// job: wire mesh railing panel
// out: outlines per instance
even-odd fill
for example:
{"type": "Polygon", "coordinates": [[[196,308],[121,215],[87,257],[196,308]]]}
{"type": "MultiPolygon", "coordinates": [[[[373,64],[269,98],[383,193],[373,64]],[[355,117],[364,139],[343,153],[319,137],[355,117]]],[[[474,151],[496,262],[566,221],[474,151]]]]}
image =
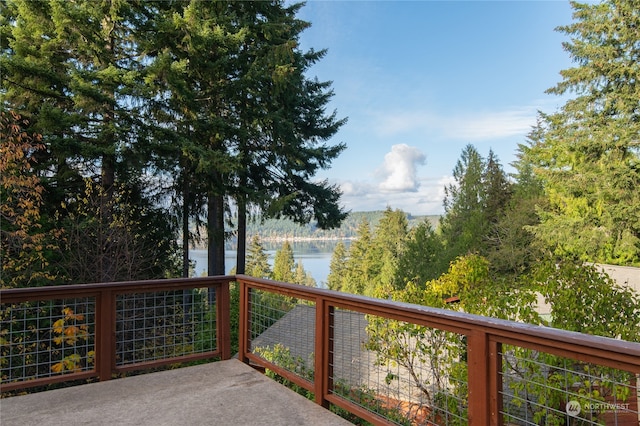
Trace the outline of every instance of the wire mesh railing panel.
{"type": "Polygon", "coordinates": [[[116,298],[116,366],[123,366],[215,351],[218,347],[215,290],[211,288],[192,289],[125,294],[119,294],[116,298]]]}
{"type": "Polygon", "coordinates": [[[467,374],[465,336],[343,309],[335,309],[334,314],[332,337],[331,392],[364,409],[397,424],[421,425],[426,424],[467,425],[467,374]]]}
{"type": "Polygon", "coordinates": [[[250,352],[310,382],[314,381],[313,377],[315,353],[315,305],[309,302],[274,293],[252,289],[249,304],[250,319],[249,317],[250,352]]]}
{"type": "Polygon", "coordinates": [[[95,298],[77,298],[23,302],[18,304],[0,304],[1,327],[0,332],[0,367],[2,384],[53,377],[71,373],[85,372],[94,370],[95,351],[95,298]]]}
{"type": "Polygon", "coordinates": [[[511,345],[504,345],[502,351],[502,389],[501,393],[503,404],[502,413],[505,424],[516,425],[640,425],[640,416],[638,410],[638,376],[630,372],[578,361],[511,345]]]}

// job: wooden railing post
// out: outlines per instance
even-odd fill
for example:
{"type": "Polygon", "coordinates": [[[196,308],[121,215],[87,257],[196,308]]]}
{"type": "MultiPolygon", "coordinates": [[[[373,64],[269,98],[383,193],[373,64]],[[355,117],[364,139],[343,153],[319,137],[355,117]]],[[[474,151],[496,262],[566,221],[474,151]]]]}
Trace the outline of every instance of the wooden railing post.
{"type": "Polygon", "coordinates": [[[328,393],[330,383],[333,348],[332,345],[333,341],[332,337],[333,323],[333,307],[329,305],[324,298],[318,297],[316,301],[315,337],[314,386],[315,402],[323,407],[328,408],[329,404],[325,397],[328,393]]]}
{"type": "Polygon", "coordinates": [[[108,289],[103,289],[96,295],[96,340],[95,344],[96,358],[96,366],[100,381],[110,380],[115,364],[115,297],[113,292],[108,289]]]}
{"type": "Polygon", "coordinates": [[[239,338],[238,347],[238,357],[241,362],[248,364],[249,360],[246,354],[248,349],[249,335],[248,336],[249,320],[251,318],[250,309],[250,288],[241,278],[238,281],[240,297],[239,300],[239,325],[238,340],[239,338]]]}
{"type": "Polygon", "coordinates": [[[230,318],[230,297],[229,282],[220,284],[217,288],[216,301],[217,299],[217,311],[216,316],[219,320],[217,324],[218,328],[218,337],[219,335],[218,343],[219,347],[218,348],[221,352],[221,359],[226,360],[231,358],[230,318]]]}
{"type": "Polygon", "coordinates": [[[487,334],[483,331],[479,329],[473,329],[467,336],[468,390],[468,424],[474,426],[489,425],[491,417],[489,399],[490,401],[490,389],[489,340],[487,334]]]}
{"type": "Polygon", "coordinates": [[[501,413],[503,405],[502,394],[502,343],[491,339],[489,341],[489,382],[488,393],[490,396],[489,406],[490,412],[490,426],[502,426],[503,422],[503,417],[501,413]]]}

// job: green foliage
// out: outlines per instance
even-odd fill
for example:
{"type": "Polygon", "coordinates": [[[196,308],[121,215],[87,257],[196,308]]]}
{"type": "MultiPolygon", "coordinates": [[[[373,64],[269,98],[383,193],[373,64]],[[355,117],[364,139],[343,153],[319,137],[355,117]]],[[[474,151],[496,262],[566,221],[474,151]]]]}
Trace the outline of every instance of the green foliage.
{"type": "MultiPolygon", "coordinates": [[[[369,315],[367,330],[370,337],[366,348],[376,353],[376,362],[380,365],[392,364],[402,366],[413,380],[413,384],[421,391],[426,404],[435,417],[441,408],[464,418],[466,407],[458,401],[466,401],[466,348],[463,335],[369,315]]],[[[460,305],[447,303],[446,299],[453,295],[464,295],[485,287],[490,283],[488,261],[474,254],[459,258],[452,263],[448,273],[437,279],[427,282],[425,286],[420,286],[410,282],[402,289],[391,292],[392,300],[450,309],[456,309],[460,305]]],[[[384,296],[385,290],[379,289],[384,296]]]]}
{"type": "MultiPolygon", "coordinates": [[[[67,218],[74,225],[106,224],[123,219],[113,212],[131,209],[143,217],[146,209],[161,211],[173,225],[155,233],[134,219],[127,225],[134,235],[150,235],[159,246],[177,238],[176,219],[181,218],[184,251],[188,251],[190,217],[201,224],[206,213],[207,237],[211,250],[209,273],[224,273],[225,218],[231,217],[229,200],[236,198],[244,216],[248,207],[271,217],[285,216],[304,224],[313,219],[319,228],[337,227],[346,214],[340,208],[338,187],[312,179],[317,171],[328,167],[345,146],[328,142],[346,121],[325,110],[332,96],[331,84],[306,77],[308,69],[322,58],[325,51],[301,50],[297,39],[310,24],[295,17],[302,4],[286,5],[279,1],[257,2],[138,2],[134,1],[67,3],[56,0],[41,1],[9,0],[3,3],[0,102],[29,118],[33,130],[41,134],[43,149],[37,171],[46,177],[43,206],[51,228],[67,218]],[[86,215],[59,206],[72,206],[85,196],[85,178],[101,188],[99,208],[86,215]],[[137,193],[121,205],[123,191],[137,193]]],[[[112,266],[102,268],[100,282],[120,279],[112,266]]],[[[156,271],[156,278],[175,274],[172,258],[163,257],[168,270],[156,271]]],[[[104,262],[117,264],[120,255],[106,246],[104,262]]],[[[97,237],[101,242],[111,239],[111,228],[97,237]]]]}
{"type": "MultiPolygon", "coordinates": [[[[504,387],[517,398],[509,403],[513,406],[528,412],[528,416],[537,424],[552,425],[564,425],[566,421],[565,411],[555,409],[555,407],[564,407],[568,398],[579,402],[581,407],[592,407],[581,412],[581,417],[594,420],[601,424],[605,424],[600,409],[595,408],[594,401],[603,402],[609,398],[618,401],[629,401],[629,387],[619,384],[627,384],[634,380],[634,374],[627,372],[567,359],[548,354],[509,345],[503,345],[505,378],[504,387]],[[566,388],[569,383],[570,396],[561,390],[566,388]]],[[[505,421],[514,420],[511,415],[505,415],[505,421]]]]}
{"type": "Polygon", "coordinates": [[[398,263],[405,249],[405,245],[408,233],[408,221],[405,213],[399,210],[393,211],[388,208],[380,219],[373,232],[368,221],[364,218],[358,227],[356,240],[352,242],[348,251],[342,246],[343,253],[334,254],[332,262],[330,276],[331,288],[357,294],[373,295],[378,287],[389,288],[402,287],[398,279],[398,263]]]}
{"type": "Polygon", "coordinates": [[[429,292],[433,295],[443,299],[458,295],[462,295],[474,289],[487,285],[490,280],[489,273],[489,262],[484,258],[477,255],[468,255],[458,258],[452,262],[447,273],[436,279],[426,283],[426,288],[425,292],[429,292]]]}
{"type": "Polygon", "coordinates": [[[356,294],[363,294],[371,276],[369,257],[371,241],[371,231],[369,223],[364,219],[358,227],[357,238],[352,243],[349,249],[347,261],[345,264],[345,273],[342,278],[341,291],[356,294]]]}
{"type": "Polygon", "coordinates": [[[336,246],[332,254],[330,265],[330,272],[327,278],[327,287],[331,290],[335,290],[340,291],[342,288],[343,276],[346,272],[346,268],[345,264],[347,259],[348,252],[344,243],[341,240],[336,246]]]}
{"type": "MultiPolygon", "coordinates": [[[[640,300],[633,291],[616,285],[605,275],[590,266],[579,263],[546,261],[517,279],[501,279],[491,276],[489,261],[479,255],[466,255],[451,263],[448,273],[421,286],[409,282],[405,288],[391,292],[393,300],[449,309],[459,309],[465,312],[535,324],[544,324],[573,331],[637,341],[640,334],[640,300]],[[537,312],[537,294],[542,294],[552,308],[550,322],[545,322],[537,312]],[[459,297],[460,303],[447,303],[446,298],[454,295],[459,297]]],[[[463,336],[448,332],[372,316],[369,320],[367,348],[376,352],[378,364],[392,363],[405,368],[434,410],[443,409],[464,415],[465,406],[453,401],[466,401],[466,356],[463,336]],[[429,372],[427,381],[416,372],[426,368],[429,372]]],[[[624,402],[629,396],[622,383],[628,383],[634,377],[631,373],[558,357],[525,348],[503,345],[503,356],[506,388],[519,398],[509,403],[528,411],[537,424],[564,424],[565,417],[545,407],[559,407],[567,401],[566,383],[574,384],[569,390],[583,404],[588,401],[603,401],[614,394],[624,402]]],[[[382,290],[378,295],[386,298],[386,293],[382,290]]]]}
{"type": "Polygon", "coordinates": [[[412,229],[411,229],[406,239],[405,246],[398,259],[398,267],[396,272],[397,276],[395,282],[405,284],[411,282],[416,283],[420,285],[428,281],[437,277],[446,270],[446,266],[442,265],[443,261],[442,257],[442,242],[434,230],[429,220],[425,220],[412,229]]]}
{"type": "Polygon", "coordinates": [[[276,251],[272,273],[270,274],[270,278],[277,281],[299,284],[312,287],[316,286],[315,280],[309,275],[300,261],[296,262],[294,258],[292,246],[287,240],[282,244],[281,248],[276,251]]]}
{"type": "MultiPolygon", "coordinates": [[[[208,308],[210,309],[202,309],[203,315],[199,315],[195,320],[193,346],[196,352],[200,352],[211,351],[217,349],[213,346],[213,342],[217,342],[217,332],[216,313],[215,309],[208,308]]],[[[237,322],[238,315],[234,312],[230,312],[230,326],[233,326],[234,319],[237,322]]],[[[184,354],[189,354],[186,350],[184,354]]],[[[232,339],[232,346],[234,342],[232,339]]],[[[232,327],[231,330],[235,330],[232,327]]]]}
{"type": "MultiPolygon", "coordinates": [[[[312,383],[314,375],[313,368],[307,367],[307,363],[313,367],[313,359],[305,360],[300,357],[295,358],[291,353],[289,348],[276,343],[273,347],[269,346],[265,347],[256,347],[253,352],[268,361],[286,370],[294,373],[304,379],[312,383]]],[[[313,393],[276,374],[271,369],[265,369],[265,375],[288,387],[298,393],[310,399],[314,398],[313,393]]]]}
{"type": "Polygon", "coordinates": [[[372,240],[371,259],[374,265],[373,274],[375,278],[373,284],[370,284],[368,292],[370,294],[374,291],[371,288],[380,286],[398,288],[402,286],[403,282],[396,282],[398,262],[405,249],[408,231],[408,224],[405,213],[399,210],[392,211],[390,208],[386,208],[383,216],[375,228],[375,232],[372,240]]]}
{"type": "Polygon", "coordinates": [[[448,261],[452,260],[458,256],[471,252],[477,252],[480,248],[488,225],[485,220],[484,212],[485,188],[483,184],[483,176],[485,172],[485,162],[473,145],[466,145],[453,171],[453,176],[456,182],[445,188],[445,197],[444,201],[445,215],[441,218],[440,229],[443,238],[448,261]]]}
{"type": "Polygon", "coordinates": [[[305,270],[303,265],[301,261],[297,261],[295,267],[295,274],[294,283],[304,285],[310,287],[316,287],[316,282],[314,278],[305,270]]]}
{"type": "Polygon", "coordinates": [[[488,227],[493,228],[501,216],[506,206],[510,202],[512,194],[512,185],[508,180],[496,155],[490,150],[486,163],[484,173],[482,178],[484,190],[483,205],[483,211],[488,227]]]}
{"type": "Polygon", "coordinates": [[[172,245],[176,234],[158,196],[158,181],[150,172],[152,146],[142,100],[150,97],[143,70],[150,61],[143,57],[139,31],[156,11],[154,5],[126,1],[107,3],[67,3],[54,0],[35,2],[12,0],[3,3],[3,7],[2,86],[0,97],[4,106],[21,112],[31,123],[31,129],[41,135],[42,150],[37,153],[38,163],[33,172],[41,176],[43,188],[41,214],[44,227],[58,233],[64,251],[46,253],[46,262],[58,268],[59,282],[76,282],[83,279],[94,281],[114,281],[124,276],[140,278],[173,276],[176,250],[172,245]],[[137,247],[148,251],[148,255],[114,250],[112,222],[120,222],[113,227],[126,227],[128,235],[118,237],[129,241],[146,240],[137,247]],[[99,259],[89,256],[83,266],[76,262],[86,254],[81,251],[92,244],[87,240],[75,247],[82,237],[93,238],[96,245],[111,240],[92,252],[99,253],[102,248],[100,272],[74,277],[74,271],[93,269],[99,259]],[[131,260],[142,260],[140,272],[119,273],[124,269],[115,266],[124,258],[131,260]],[[133,210],[126,225],[122,225],[124,211],[133,210]],[[87,200],[87,180],[92,182],[92,198],[87,200]],[[96,193],[100,199],[94,204],[96,193]],[[126,197],[128,202],[118,205],[126,197]]]}
{"type": "Polygon", "coordinates": [[[268,257],[260,242],[260,238],[258,236],[254,236],[249,247],[249,252],[247,257],[246,274],[258,278],[269,278],[272,274],[270,266],[268,262],[268,257]]]}
{"type": "Polygon", "coordinates": [[[568,262],[562,262],[555,264],[541,265],[536,273],[540,274],[541,292],[552,309],[552,326],[562,329],[632,341],[640,342],[640,296],[630,288],[621,287],[602,272],[597,270],[594,266],[584,265],[568,262]]]}
{"type": "MultiPolygon", "coordinates": [[[[421,399],[432,417],[431,421],[436,421],[440,409],[450,410],[449,412],[464,416],[466,408],[458,402],[466,400],[466,363],[464,362],[465,348],[463,336],[453,333],[375,316],[368,316],[367,330],[370,337],[365,348],[376,353],[376,365],[400,366],[421,394],[421,399]],[[452,407],[442,406],[450,401],[456,401],[452,407]]],[[[401,295],[400,292],[394,293],[394,297],[408,296],[414,298],[429,299],[429,296],[420,296],[415,286],[409,284],[409,291],[401,295]]],[[[399,378],[395,376],[387,376],[388,383],[399,378]]]]}
{"type": "Polygon", "coordinates": [[[295,262],[291,245],[286,241],[285,241],[275,255],[273,270],[271,277],[273,280],[292,283],[295,282],[294,268],[295,262]]]}
{"type": "Polygon", "coordinates": [[[237,282],[232,282],[230,285],[230,332],[231,354],[236,354],[238,353],[240,322],[240,290],[237,282]]]}
{"type": "Polygon", "coordinates": [[[640,148],[637,141],[640,130],[640,119],[638,107],[640,69],[637,59],[637,46],[640,39],[637,29],[640,24],[640,13],[636,3],[614,0],[599,3],[585,4],[574,3],[574,22],[559,29],[571,38],[564,45],[577,66],[561,71],[563,80],[548,92],[561,95],[573,92],[576,96],[566,102],[557,113],[541,116],[544,126],[544,135],[531,146],[528,156],[536,168],[536,173],[543,179],[549,203],[539,208],[541,222],[531,228],[537,238],[559,256],[576,258],[586,261],[628,265],[640,262],[640,192],[636,190],[640,184],[640,148]]]}

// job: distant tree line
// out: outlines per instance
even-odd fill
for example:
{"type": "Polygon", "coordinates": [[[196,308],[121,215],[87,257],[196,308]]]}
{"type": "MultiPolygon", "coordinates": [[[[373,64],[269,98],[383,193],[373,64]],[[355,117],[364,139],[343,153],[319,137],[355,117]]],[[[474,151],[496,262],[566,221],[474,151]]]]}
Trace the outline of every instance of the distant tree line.
{"type": "MultiPolygon", "coordinates": [[[[258,236],[261,241],[292,241],[298,239],[323,240],[352,239],[356,237],[359,224],[366,219],[370,226],[374,227],[384,215],[384,211],[349,212],[338,227],[331,229],[321,229],[315,221],[302,225],[288,219],[266,219],[256,216],[247,221],[247,242],[250,242],[253,236],[258,236]]],[[[413,215],[406,213],[409,228],[416,226],[426,219],[435,227],[438,226],[440,215],[413,215]]],[[[230,236],[230,243],[235,243],[238,237],[230,226],[227,230],[230,236]]],[[[206,247],[206,240],[193,244],[197,247],[206,247]]],[[[195,229],[193,233],[199,233],[195,229]]]]}

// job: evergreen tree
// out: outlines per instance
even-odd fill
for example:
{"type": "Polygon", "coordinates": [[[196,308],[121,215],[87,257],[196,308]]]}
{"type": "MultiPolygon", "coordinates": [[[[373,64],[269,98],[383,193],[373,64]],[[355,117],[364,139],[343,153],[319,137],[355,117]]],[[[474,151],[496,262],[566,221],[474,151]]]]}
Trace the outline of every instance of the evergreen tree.
{"type": "Polygon", "coordinates": [[[422,288],[426,282],[436,278],[446,271],[448,266],[442,259],[442,243],[438,235],[433,229],[429,221],[425,220],[411,230],[407,238],[404,251],[399,255],[396,282],[401,284],[400,289],[409,282],[411,282],[422,288]]]}
{"type": "MultiPolygon", "coordinates": [[[[151,149],[144,112],[148,86],[144,78],[147,63],[139,49],[138,37],[154,14],[154,4],[124,1],[71,3],[53,0],[38,2],[12,0],[4,3],[2,29],[3,40],[1,65],[2,87],[0,97],[4,106],[21,112],[32,124],[32,129],[42,134],[42,144],[46,148],[38,153],[38,166],[44,188],[43,210],[49,218],[58,218],[49,226],[60,226],[72,211],[78,213],[89,223],[98,222],[106,226],[98,226],[96,257],[87,260],[86,268],[92,268],[97,274],[94,281],[112,281],[118,279],[123,257],[133,261],[135,257],[117,250],[122,247],[109,243],[112,236],[108,228],[119,212],[128,211],[134,214],[126,228],[127,235],[119,235],[132,242],[137,234],[159,238],[150,246],[168,246],[176,238],[173,226],[161,226],[162,232],[151,232],[146,226],[157,220],[157,213],[164,217],[161,223],[172,225],[172,221],[156,209],[148,210],[150,200],[156,197],[154,180],[149,178],[148,168],[151,149]],[[89,193],[98,194],[101,199],[95,206],[88,202],[89,193]]],[[[149,261],[167,265],[155,278],[171,274],[172,254],[162,250],[162,257],[158,251],[149,252],[149,261]]],[[[70,258],[74,253],[64,249],[62,267],[72,271],[75,260],[70,258]]],[[[126,267],[137,278],[149,277],[145,273],[135,274],[136,268],[130,264],[126,267]]]]}
{"type": "Polygon", "coordinates": [[[229,199],[233,198],[238,209],[238,272],[244,271],[247,212],[252,209],[270,216],[284,215],[304,224],[315,218],[320,227],[337,226],[345,215],[338,206],[339,190],[326,183],[314,183],[312,178],[319,168],[325,168],[345,147],[341,144],[332,146],[322,143],[335,134],[344,121],[323,111],[331,96],[330,83],[311,82],[306,76],[306,70],[323,56],[324,52],[302,52],[298,47],[298,35],[310,25],[294,17],[301,5],[286,6],[280,1],[252,2],[208,2],[192,1],[171,3],[165,16],[166,23],[161,26],[163,38],[157,40],[158,58],[153,68],[155,76],[162,81],[157,111],[160,117],[176,117],[171,126],[178,135],[169,137],[169,141],[178,142],[176,152],[181,172],[178,186],[183,204],[182,215],[184,224],[189,215],[206,211],[210,259],[209,274],[219,274],[224,268],[225,217],[229,218],[229,199]]]}
{"type": "MultiPolygon", "coordinates": [[[[336,186],[314,180],[315,172],[330,165],[345,145],[327,143],[345,121],[325,110],[332,96],[331,83],[308,78],[310,67],[322,58],[325,52],[299,49],[299,35],[311,24],[295,18],[302,4],[288,5],[278,0],[263,2],[205,2],[194,0],[179,2],[81,2],[9,0],[3,3],[0,31],[2,35],[0,70],[2,85],[0,100],[4,106],[22,112],[43,137],[38,166],[45,188],[47,217],[57,217],[80,226],[94,219],[106,230],[124,210],[134,213],[117,232],[127,241],[137,234],[154,235],[160,245],[176,239],[176,219],[182,219],[183,275],[187,274],[191,219],[200,224],[205,218],[209,248],[209,275],[224,274],[225,219],[229,220],[232,198],[238,207],[238,233],[243,244],[247,209],[272,217],[286,216],[302,224],[314,220],[320,228],[336,227],[345,216],[338,203],[340,192],[336,186]],[[161,233],[149,232],[166,200],[168,186],[176,208],[165,214],[168,224],[161,233]],[[96,196],[103,199],[85,212],[78,210],[96,196]]],[[[100,282],[116,279],[121,246],[108,243],[113,237],[112,228],[103,235],[94,234],[103,250],[93,264],[100,273],[100,282]]],[[[173,259],[165,258],[167,265],[173,265],[173,259]]]]}
{"type": "Polygon", "coordinates": [[[561,71],[563,80],[548,92],[560,95],[574,93],[575,97],[567,101],[556,114],[541,115],[546,127],[544,136],[532,148],[530,154],[537,172],[543,178],[549,203],[540,213],[541,223],[532,228],[536,236],[558,255],[575,257],[582,260],[628,264],[640,262],[640,181],[640,147],[637,142],[640,131],[640,110],[637,105],[640,95],[638,49],[640,41],[640,9],[636,1],[609,0],[599,3],[572,3],[574,10],[574,23],[558,28],[571,39],[563,45],[577,66],[561,71]]]}
{"type": "Polygon", "coordinates": [[[485,162],[473,145],[466,145],[453,171],[454,183],[445,188],[445,194],[444,205],[445,213],[440,222],[440,231],[443,239],[445,251],[444,256],[447,263],[461,255],[479,251],[487,231],[487,225],[484,212],[485,194],[485,189],[483,177],[485,173],[485,162]]]}
{"type": "Polygon", "coordinates": [[[345,272],[342,280],[341,291],[354,294],[363,294],[369,283],[374,277],[372,269],[370,251],[372,238],[370,225],[367,219],[363,218],[358,227],[356,234],[356,240],[352,242],[348,253],[348,257],[344,267],[345,272]]]}
{"type": "Polygon", "coordinates": [[[279,250],[277,250],[275,255],[273,269],[271,277],[273,280],[291,283],[297,282],[294,272],[295,262],[292,248],[288,241],[285,241],[279,250]]]}
{"type": "Polygon", "coordinates": [[[272,274],[270,266],[268,262],[268,257],[262,245],[258,236],[254,235],[251,240],[248,252],[246,274],[253,277],[262,278],[269,278],[272,274]]]}
{"type": "Polygon", "coordinates": [[[316,282],[314,278],[308,274],[303,265],[301,261],[297,261],[295,267],[295,274],[294,283],[310,287],[316,287],[316,282]]]}
{"type": "Polygon", "coordinates": [[[343,280],[346,272],[346,264],[348,257],[348,253],[344,242],[340,241],[337,244],[332,254],[330,265],[330,272],[327,278],[327,287],[331,290],[342,291],[343,280]]]}
{"type": "MultiPolygon", "coordinates": [[[[31,121],[34,130],[41,134],[48,150],[52,167],[58,167],[60,173],[77,173],[96,177],[109,197],[119,173],[121,178],[141,165],[135,163],[144,160],[146,134],[142,116],[141,99],[147,94],[143,75],[144,65],[136,42],[136,34],[147,18],[146,5],[127,1],[102,3],[96,2],[69,3],[53,0],[38,2],[12,0],[6,5],[15,15],[2,32],[8,37],[7,47],[3,49],[3,101],[22,113],[31,121]]],[[[60,179],[64,182],[64,176],[55,176],[60,179]]]]}
{"type": "MultiPolygon", "coordinates": [[[[325,109],[332,95],[329,82],[320,82],[306,77],[309,68],[324,56],[324,51],[301,51],[298,47],[299,34],[311,25],[294,17],[302,4],[283,7],[281,2],[238,2],[247,20],[247,34],[240,53],[243,63],[250,64],[239,80],[237,91],[241,94],[237,108],[240,127],[238,134],[239,145],[238,154],[241,164],[237,172],[237,189],[234,194],[238,207],[238,236],[241,241],[246,232],[246,211],[250,204],[257,207],[265,217],[287,217],[303,225],[313,220],[323,229],[337,227],[346,216],[338,204],[340,193],[338,187],[327,182],[314,182],[313,177],[319,169],[328,167],[330,163],[345,148],[344,144],[331,145],[325,144],[344,123],[345,119],[337,119],[336,112],[327,115],[325,109]]],[[[238,254],[241,265],[242,246],[239,246],[238,254]]]]}
{"type": "Polygon", "coordinates": [[[175,162],[172,166],[180,171],[175,181],[183,203],[182,215],[183,221],[194,213],[205,212],[208,246],[208,275],[224,275],[224,245],[226,237],[224,230],[224,216],[227,209],[225,198],[228,192],[229,178],[238,165],[232,153],[237,147],[235,135],[235,121],[233,116],[234,94],[233,80],[238,73],[237,53],[245,33],[237,21],[234,6],[231,2],[203,2],[195,1],[170,3],[157,26],[161,31],[162,37],[155,38],[148,49],[157,51],[157,57],[151,68],[154,77],[162,83],[156,96],[155,116],[162,121],[168,120],[173,131],[167,135],[167,144],[175,144],[175,162]]]}
{"type": "Polygon", "coordinates": [[[497,222],[510,200],[512,191],[510,183],[496,155],[490,149],[486,162],[483,177],[484,194],[483,195],[484,203],[483,207],[486,224],[489,228],[489,232],[494,228],[497,222]]]}
{"type": "Polygon", "coordinates": [[[538,126],[528,134],[528,144],[521,144],[518,149],[517,160],[513,165],[517,171],[513,176],[515,182],[512,187],[512,197],[489,234],[487,240],[486,255],[491,264],[492,269],[499,273],[514,274],[518,275],[527,271],[542,254],[540,245],[535,242],[531,227],[539,224],[537,210],[545,205],[546,200],[541,180],[534,173],[533,166],[528,160],[528,150],[541,135],[542,129],[538,126]]]}
{"type": "Polygon", "coordinates": [[[400,210],[393,211],[388,206],[376,227],[369,252],[371,268],[371,274],[376,278],[371,280],[365,293],[373,295],[375,287],[392,288],[400,288],[404,283],[400,281],[396,281],[398,266],[398,261],[404,251],[408,230],[408,225],[406,214],[400,210]]]}

